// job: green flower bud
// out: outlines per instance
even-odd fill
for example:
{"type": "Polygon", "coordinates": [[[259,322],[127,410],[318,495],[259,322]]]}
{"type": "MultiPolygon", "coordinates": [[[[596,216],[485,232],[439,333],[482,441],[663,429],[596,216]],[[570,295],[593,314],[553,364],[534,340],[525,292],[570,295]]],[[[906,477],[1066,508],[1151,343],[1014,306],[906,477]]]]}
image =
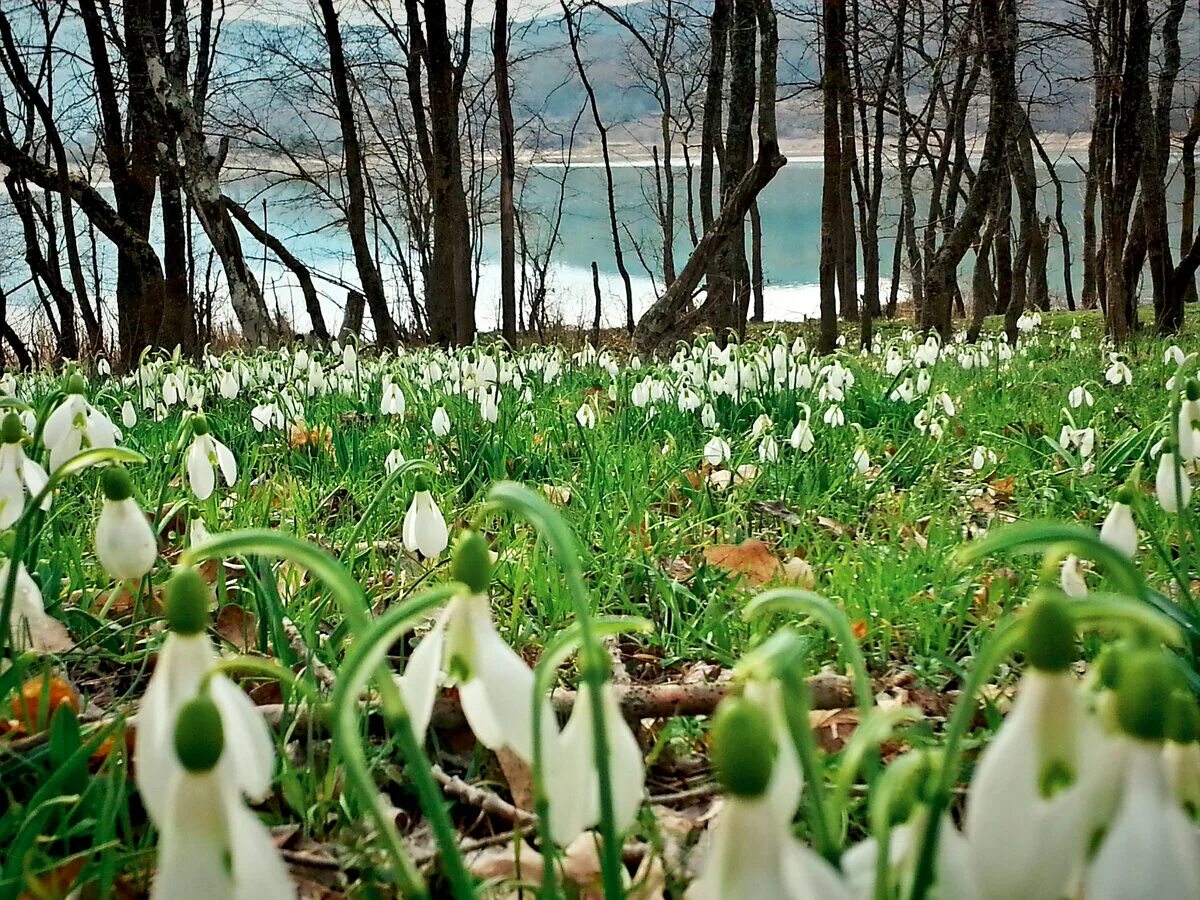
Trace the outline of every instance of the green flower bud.
{"type": "Polygon", "coordinates": [[[101,475],[101,487],[106,498],[113,501],[124,501],[133,496],[133,488],[132,481],[125,467],[119,464],[114,464],[104,469],[101,475]]]}
{"type": "Polygon", "coordinates": [[[1029,664],[1037,670],[1059,672],[1067,670],[1076,657],[1074,624],[1065,602],[1052,594],[1035,600],[1027,612],[1026,653],[1029,664]]]}
{"type": "Polygon", "coordinates": [[[176,754],[184,768],[193,773],[201,773],[209,771],[215,767],[223,751],[224,741],[222,720],[218,708],[209,696],[202,694],[189,701],[180,709],[175,726],[174,737],[176,754]]]}
{"type": "Polygon", "coordinates": [[[1130,654],[1122,661],[1116,704],[1117,720],[1122,730],[1134,737],[1150,741],[1162,741],[1167,733],[1167,698],[1181,685],[1180,672],[1164,652],[1156,650],[1141,650],[1130,654]]]}
{"type": "Polygon", "coordinates": [[[168,626],[174,633],[185,636],[202,633],[208,625],[209,617],[209,606],[212,595],[210,587],[195,568],[179,568],[171,576],[165,586],[165,613],[168,626]]]}
{"type": "Polygon", "coordinates": [[[777,753],[777,748],[767,714],[761,707],[741,697],[732,697],[723,701],[716,711],[712,728],[712,747],[710,756],[715,766],[718,779],[727,792],[738,797],[753,798],[761,796],[769,784],[777,753]]]}
{"type": "Polygon", "coordinates": [[[490,582],[492,566],[490,552],[487,541],[480,533],[468,530],[461,535],[452,551],[450,569],[452,578],[465,584],[473,594],[481,594],[486,592],[490,582]]]}
{"type": "Polygon", "coordinates": [[[23,435],[23,427],[19,415],[14,412],[10,412],[3,416],[2,424],[0,422],[0,439],[5,443],[10,444],[19,443],[23,435]]]}
{"type": "Polygon", "coordinates": [[[1123,504],[1128,506],[1133,504],[1137,494],[1137,490],[1135,486],[1129,483],[1125,483],[1115,494],[1115,502],[1123,504]]]}
{"type": "Polygon", "coordinates": [[[1110,690],[1116,690],[1120,679],[1122,656],[1122,651],[1120,647],[1109,646],[1102,650],[1096,662],[1096,669],[1101,685],[1110,690]]]}
{"type": "Polygon", "coordinates": [[[1184,691],[1176,691],[1168,698],[1166,713],[1166,736],[1168,740],[1181,744],[1190,744],[1200,739],[1200,711],[1193,696],[1184,691]]]}
{"type": "Polygon", "coordinates": [[[82,375],[78,372],[74,370],[66,379],[64,386],[65,393],[70,394],[84,394],[86,391],[86,383],[82,375]]]}
{"type": "Polygon", "coordinates": [[[200,436],[208,434],[210,430],[207,418],[204,414],[198,413],[192,419],[191,425],[193,434],[200,436]]]}
{"type": "Polygon", "coordinates": [[[1185,389],[1185,395],[1189,401],[1195,401],[1200,400],[1200,382],[1195,378],[1191,378],[1186,382],[1185,389]]]}
{"type": "Polygon", "coordinates": [[[428,478],[423,474],[417,474],[414,480],[414,491],[418,493],[430,491],[430,484],[428,478]]]}

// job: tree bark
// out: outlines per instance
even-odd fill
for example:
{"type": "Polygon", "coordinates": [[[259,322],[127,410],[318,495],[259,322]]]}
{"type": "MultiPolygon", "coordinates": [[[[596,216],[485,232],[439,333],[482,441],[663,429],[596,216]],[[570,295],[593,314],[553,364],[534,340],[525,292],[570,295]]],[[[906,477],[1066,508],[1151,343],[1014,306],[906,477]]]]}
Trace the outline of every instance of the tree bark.
{"type": "Polygon", "coordinates": [[[515,347],[517,331],[515,213],[514,193],[515,173],[515,129],[511,106],[511,89],[508,64],[508,0],[496,0],[493,27],[493,60],[500,143],[500,240],[502,336],[511,347],[515,347]]]}

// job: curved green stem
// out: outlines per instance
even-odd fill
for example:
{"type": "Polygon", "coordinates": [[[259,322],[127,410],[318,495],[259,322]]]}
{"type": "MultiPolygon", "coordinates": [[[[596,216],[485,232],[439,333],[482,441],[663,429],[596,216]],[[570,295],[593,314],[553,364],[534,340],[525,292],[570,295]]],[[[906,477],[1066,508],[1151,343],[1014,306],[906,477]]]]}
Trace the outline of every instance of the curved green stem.
{"type": "MultiPolygon", "coordinates": [[[[621,846],[615,825],[613,796],[606,724],[604,716],[602,688],[611,665],[593,625],[590,598],[583,581],[578,547],[572,534],[556,510],[544,499],[524,486],[511,482],[500,482],[487,495],[492,503],[518,513],[531,522],[553,550],[569,588],[580,633],[582,662],[581,675],[588,685],[593,734],[593,750],[599,785],[602,883],[606,900],[620,900],[624,892],[622,876],[621,846]]],[[[539,697],[534,697],[536,716],[539,697]]]]}
{"type": "Polygon", "coordinates": [[[979,651],[948,725],[942,752],[942,767],[929,800],[929,817],[921,836],[920,849],[915,873],[911,900],[923,900],[933,882],[936,850],[942,817],[949,806],[960,768],[960,746],[976,713],[975,698],[1000,663],[1011,654],[1023,636],[1025,625],[1023,617],[1003,622],[979,651]]]}
{"type": "Polygon", "coordinates": [[[391,487],[406,474],[422,470],[431,472],[436,471],[432,465],[424,460],[408,460],[400,465],[386,477],[360,517],[340,555],[341,560],[345,566],[350,567],[354,561],[357,544],[373,512],[386,497],[391,487]]]}
{"type": "Polygon", "coordinates": [[[874,697],[865,660],[848,620],[842,612],[827,599],[813,592],[797,588],[783,587],[767,591],[754,598],[747,606],[743,613],[743,619],[747,620],[766,612],[790,612],[816,618],[830,631],[841,646],[854,675],[856,704],[864,716],[874,708],[874,697]]]}

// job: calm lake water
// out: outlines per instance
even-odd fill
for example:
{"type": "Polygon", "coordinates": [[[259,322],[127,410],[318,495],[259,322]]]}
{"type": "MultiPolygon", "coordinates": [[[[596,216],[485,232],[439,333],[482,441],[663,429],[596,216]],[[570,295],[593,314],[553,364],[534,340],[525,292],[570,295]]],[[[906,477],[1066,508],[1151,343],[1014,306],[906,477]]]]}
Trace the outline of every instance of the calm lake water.
{"type": "MultiPolygon", "coordinates": [[[[817,315],[822,165],[818,159],[792,159],[760,197],[767,318],[777,320],[794,320],[817,315]]],[[[603,168],[597,165],[575,165],[567,176],[562,225],[549,276],[549,314],[568,324],[590,323],[594,305],[590,266],[594,260],[599,268],[605,325],[624,324],[624,291],[612,251],[603,168]]],[[[347,235],[330,212],[313,203],[296,187],[263,189],[244,182],[226,189],[246,202],[257,219],[263,218],[262,198],[267,200],[266,216],[270,229],[315,271],[330,325],[337,326],[347,287],[358,283],[347,235]]],[[[628,163],[613,169],[626,266],[632,276],[635,310],[641,312],[657,297],[662,287],[660,234],[652,215],[653,169],[628,163]]],[[[260,246],[243,234],[243,244],[263,282],[269,307],[278,308],[302,330],[309,325],[295,279],[272,259],[263,260],[260,246]]],[[[492,224],[484,228],[477,296],[477,323],[482,330],[495,328],[499,317],[498,227],[492,224]]],[[[1082,207],[1082,175],[1068,158],[1057,166],[1064,184],[1064,218],[1071,233],[1075,294],[1081,289],[1082,207]]],[[[528,169],[519,201],[523,208],[552,214],[558,197],[562,168],[545,166],[528,169]]],[[[898,208],[895,171],[887,173],[881,230],[882,290],[887,297],[898,208]]],[[[686,185],[680,176],[676,193],[677,237],[675,248],[676,267],[681,269],[691,247],[686,217],[686,185]]],[[[1053,297],[1064,298],[1061,246],[1057,235],[1051,235],[1048,276],[1053,297]]],[[[396,266],[382,254],[384,279],[396,293],[398,311],[406,308],[396,266]]],[[[1053,187],[1043,169],[1039,208],[1042,215],[1054,215],[1053,187]]],[[[1181,179],[1176,175],[1171,184],[1172,239],[1177,241],[1181,179]]],[[[202,277],[208,250],[197,225],[197,261],[202,277]]],[[[536,215],[526,224],[532,241],[546,230],[536,215]]],[[[106,247],[101,269],[111,272],[116,260],[106,247]]],[[[968,280],[972,258],[969,253],[959,274],[968,280]]],[[[918,196],[918,216],[926,200],[918,196]]],[[[899,290],[906,296],[905,274],[899,290]]]]}

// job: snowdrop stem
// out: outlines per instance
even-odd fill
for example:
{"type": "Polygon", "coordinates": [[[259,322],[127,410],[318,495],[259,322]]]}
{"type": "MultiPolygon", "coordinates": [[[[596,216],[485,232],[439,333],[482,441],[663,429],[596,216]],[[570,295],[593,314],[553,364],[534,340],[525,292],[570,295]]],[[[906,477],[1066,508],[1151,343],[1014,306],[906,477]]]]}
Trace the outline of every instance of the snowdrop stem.
{"type": "Polygon", "coordinates": [[[15,525],[12,558],[2,590],[0,605],[0,656],[10,640],[10,624],[19,567],[31,542],[31,524],[36,516],[41,514],[42,503],[64,479],[95,464],[123,462],[134,463],[146,462],[145,457],[133,451],[121,448],[97,448],[84,451],[69,460],[49,475],[46,483],[36,495],[30,498],[15,525]]]}
{"type": "MultiPolygon", "coordinates": [[[[858,774],[876,748],[890,737],[898,726],[919,720],[919,714],[910,707],[890,710],[875,709],[858,724],[842,752],[835,778],[830,801],[832,809],[840,812],[845,810],[858,774]]],[[[843,815],[842,835],[844,841],[846,820],[843,815]]]]}
{"type": "Polygon", "coordinates": [[[374,511],[387,497],[394,484],[410,473],[422,471],[432,473],[436,471],[432,464],[424,460],[406,460],[389,473],[376,492],[361,515],[340,555],[341,562],[348,568],[353,564],[358,542],[374,511]]]}
{"type": "MultiPolygon", "coordinates": [[[[589,687],[593,745],[599,788],[602,883],[606,900],[618,900],[623,896],[621,846],[614,821],[614,804],[602,688],[608,674],[610,662],[592,621],[591,599],[584,584],[578,546],[569,528],[555,509],[544,499],[524,486],[511,482],[500,482],[489,492],[488,498],[491,503],[519,514],[531,522],[554,552],[570,591],[580,637],[581,675],[589,687]]],[[[534,701],[535,712],[539,704],[540,695],[534,701]]]]}
{"type": "Polygon", "coordinates": [[[463,900],[476,897],[471,877],[467,872],[443,798],[386,662],[387,649],[427,613],[465,589],[460,583],[452,582],[425,591],[388,610],[370,627],[360,631],[341,668],[333,697],[335,747],[343,758],[346,773],[384,840],[403,896],[429,896],[421,876],[404,847],[391,817],[385,812],[360,741],[359,696],[373,676],[382,699],[382,709],[409,766],[409,773],[419,800],[441,850],[443,868],[454,897],[463,900]]]}
{"type": "Polygon", "coordinates": [[[796,664],[781,668],[777,674],[783,688],[782,695],[785,718],[803,772],[806,789],[804,795],[806,804],[809,808],[808,823],[812,832],[814,849],[836,866],[841,847],[841,826],[832,821],[830,805],[827,801],[824,771],[816,749],[815,740],[809,717],[810,701],[808,684],[796,664]]]}
{"type": "Polygon", "coordinates": [[[202,678],[202,686],[206,687],[213,677],[219,674],[245,674],[273,680],[284,684],[302,694],[305,702],[314,710],[318,709],[323,705],[321,697],[309,682],[299,677],[293,670],[274,661],[250,656],[239,656],[220,661],[202,678]]]}
{"type": "Polygon", "coordinates": [[[865,717],[874,708],[874,697],[868,672],[861,650],[845,615],[827,599],[813,592],[797,588],[784,587],[767,591],[754,598],[747,606],[743,613],[743,619],[748,620],[766,612],[789,612],[818,619],[831,633],[839,643],[853,673],[856,701],[860,711],[865,717]]]}
{"type": "MultiPolygon", "coordinates": [[[[555,860],[557,853],[550,827],[550,801],[545,779],[544,703],[535,703],[533,707],[533,759],[532,774],[539,835],[545,870],[540,896],[548,898],[557,897],[555,860]]],[[[578,623],[573,623],[560,633],[544,650],[535,669],[535,696],[540,698],[548,694],[560,666],[581,646],[582,632],[578,623]]],[[[592,621],[593,632],[600,638],[638,631],[649,632],[653,627],[649,620],[633,617],[598,617],[592,621]]]]}
{"type": "Polygon", "coordinates": [[[960,746],[970,728],[976,712],[976,696],[1002,661],[1008,657],[1024,638],[1026,618],[1018,617],[1004,620],[980,648],[968,673],[959,699],[948,723],[942,753],[940,775],[935,779],[929,802],[928,818],[922,831],[910,900],[923,900],[934,882],[934,864],[942,817],[949,805],[960,767],[960,746]]]}

